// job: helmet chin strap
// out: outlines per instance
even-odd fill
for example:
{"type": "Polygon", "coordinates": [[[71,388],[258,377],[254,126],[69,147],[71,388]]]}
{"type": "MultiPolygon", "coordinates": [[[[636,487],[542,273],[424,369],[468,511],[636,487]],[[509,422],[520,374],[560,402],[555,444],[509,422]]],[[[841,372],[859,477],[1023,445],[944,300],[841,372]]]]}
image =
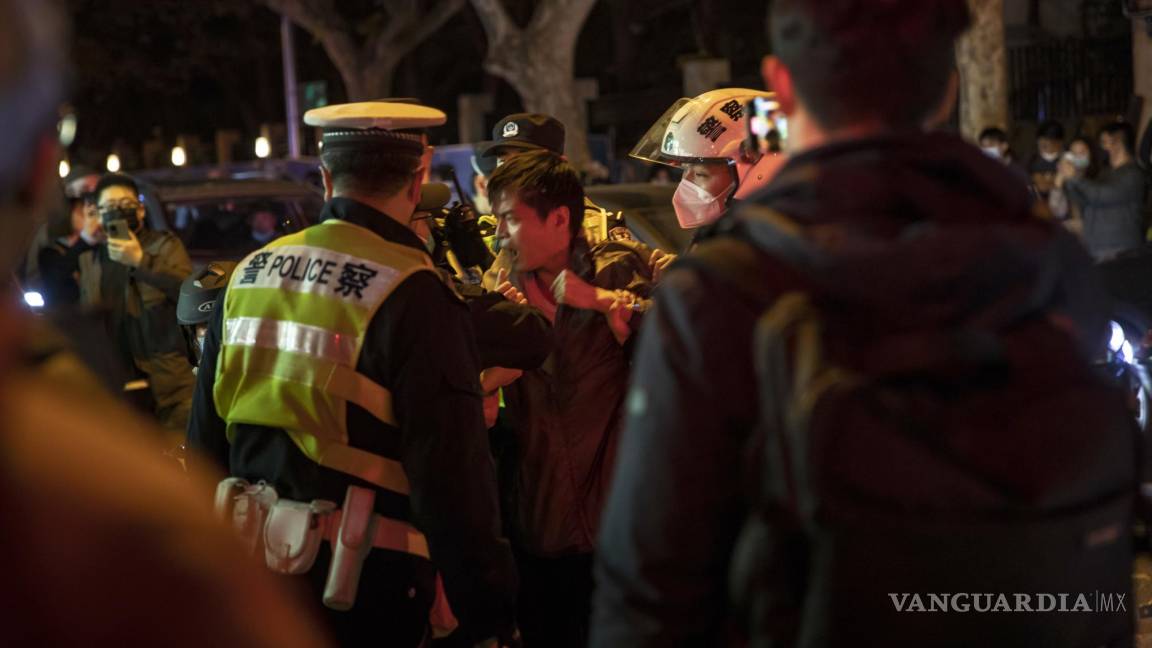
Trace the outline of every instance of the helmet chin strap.
{"type": "Polygon", "coordinates": [[[729,159],[727,163],[730,174],[733,179],[731,190],[725,200],[725,209],[727,210],[731,205],[737,192],[739,191],[740,185],[740,179],[735,160],[729,159]]]}

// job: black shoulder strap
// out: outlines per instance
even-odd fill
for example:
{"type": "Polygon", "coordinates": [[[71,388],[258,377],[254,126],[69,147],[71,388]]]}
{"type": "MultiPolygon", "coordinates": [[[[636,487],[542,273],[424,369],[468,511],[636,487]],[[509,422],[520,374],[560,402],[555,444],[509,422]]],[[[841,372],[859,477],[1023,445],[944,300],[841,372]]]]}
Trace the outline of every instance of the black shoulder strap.
{"type": "Polygon", "coordinates": [[[730,236],[708,240],[699,245],[688,255],[681,258],[681,263],[693,266],[707,274],[735,287],[749,297],[766,299],[770,297],[763,282],[756,280],[761,271],[761,253],[749,242],[730,236]]]}
{"type": "Polygon", "coordinates": [[[793,268],[761,250],[753,243],[737,235],[723,235],[705,240],[690,253],[679,258],[676,264],[691,267],[702,273],[733,287],[744,297],[754,303],[766,306],[785,291],[798,289],[803,285],[793,268]]]}

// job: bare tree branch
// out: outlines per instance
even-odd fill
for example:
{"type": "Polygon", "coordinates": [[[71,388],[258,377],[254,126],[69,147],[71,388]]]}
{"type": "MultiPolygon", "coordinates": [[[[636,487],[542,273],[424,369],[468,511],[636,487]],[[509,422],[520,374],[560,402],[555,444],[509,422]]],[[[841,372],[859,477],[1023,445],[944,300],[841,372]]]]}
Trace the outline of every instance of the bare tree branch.
{"type": "Polygon", "coordinates": [[[311,33],[317,36],[327,32],[346,32],[350,30],[349,26],[335,9],[331,0],[259,0],[266,6],[278,13],[285,16],[311,33]]]}
{"type": "Polygon", "coordinates": [[[573,46],[596,0],[544,0],[536,8],[526,31],[543,38],[547,36],[557,37],[562,34],[567,38],[571,38],[573,46]]]}
{"type": "Polygon", "coordinates": [[[379,97],[389,93],[396,67],[403,58],[439,29],[462,8],[466,0],[440,0],[430,9],[420,8],[430,3],[419,0],[387,0],[383,2],[384,12],[373,15],[369,20],[354,25],[337,11],[335,0],[259,0],[263,4],[285,16],[309,32],[318,40],[341,75],[350,100],[359,100],[379,97]],[[361,37],[357,30],[370,32],[361,37]]]}
{"type": "Polygon", "coordinates": [[[463,8],[466,0],[443,0],[428,10],[421,13],[417,8],[417,3],[405,3],[391,2],[392,7],[401,4],[406,6],[394,8],[395,13],[391,14],[387,29],[382,32],[371,46],[377,60],[390,60],[399,61],[440,29],[457,13],[463,8]]]}
{"type": "Polygon", "coordinates": [[[489,38],[489,52],[497,51],[513,32],[519,31],[515,26],[508,13],[502,4],[501,0],[472,0],[472,4],[489,38]]]}
{"type": "Polygon", "coordinates": [[[317,38],[341,75],[350,94],[355,92],[356,81],[348,73],[358,67],[360,54],[355,41],[351,36],[352,28],[335,9],[332,0],[259,0],[265,5],[296,23],[317,38]]]}
{"type": "Polygon", "coordinates": [[[511,19],[501,0],[471,0],[487,35],[488,47],[484,67],[489,73],[504,79],[517,91],[526,110],[550,114],[563,122],[568,130],[566,149],[569,159],[579,167],[588,160],[586,108],[577,95],[573,76],[576,41],[596,0],[539,0],[527,28],[520,29],[511,19]]]}

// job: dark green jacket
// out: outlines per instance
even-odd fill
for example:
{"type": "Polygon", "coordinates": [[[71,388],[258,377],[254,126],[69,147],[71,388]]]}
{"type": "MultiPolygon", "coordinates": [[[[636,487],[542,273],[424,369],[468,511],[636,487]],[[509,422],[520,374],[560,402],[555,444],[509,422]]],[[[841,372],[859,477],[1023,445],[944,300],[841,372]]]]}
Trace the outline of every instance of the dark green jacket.
{"type": "MultiPolygon", "coordinates": [[[[91,307],[99,306],[108,313],[108,332],[127,367],[134,367],[147,377],[160,415],[167,419],[167,410],[181,409],[185,418],[194,385],[194,376],[186,357],[185,343],[176,318],[176,308],[181,283],[192,271],[191,261],[181,241],[172,233],[145,229],[137,234],[145,253],[139,267],[135,269],[109,259],[107,245],[98,245],[82,253],[79,260],[81,304],[91,307]]],[[[173,421],[173,427],[183,427],[184,421],[173,421]]]]}

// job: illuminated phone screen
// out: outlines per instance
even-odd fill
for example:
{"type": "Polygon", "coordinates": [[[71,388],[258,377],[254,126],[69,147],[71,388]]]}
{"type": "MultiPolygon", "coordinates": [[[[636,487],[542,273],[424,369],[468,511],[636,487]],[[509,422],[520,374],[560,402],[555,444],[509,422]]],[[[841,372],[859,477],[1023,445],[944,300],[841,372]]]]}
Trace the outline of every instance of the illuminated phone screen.
{"type": "Polygon", "coordinates": [[[751,148],[761,153],[779,153],[785,150],[788,137],[788,126],[786,117],[780,109],[777,102],[771,99],[756,97],[749,102],[748,112],[751,116],[748,122],[749,137],[751,148]]]}

